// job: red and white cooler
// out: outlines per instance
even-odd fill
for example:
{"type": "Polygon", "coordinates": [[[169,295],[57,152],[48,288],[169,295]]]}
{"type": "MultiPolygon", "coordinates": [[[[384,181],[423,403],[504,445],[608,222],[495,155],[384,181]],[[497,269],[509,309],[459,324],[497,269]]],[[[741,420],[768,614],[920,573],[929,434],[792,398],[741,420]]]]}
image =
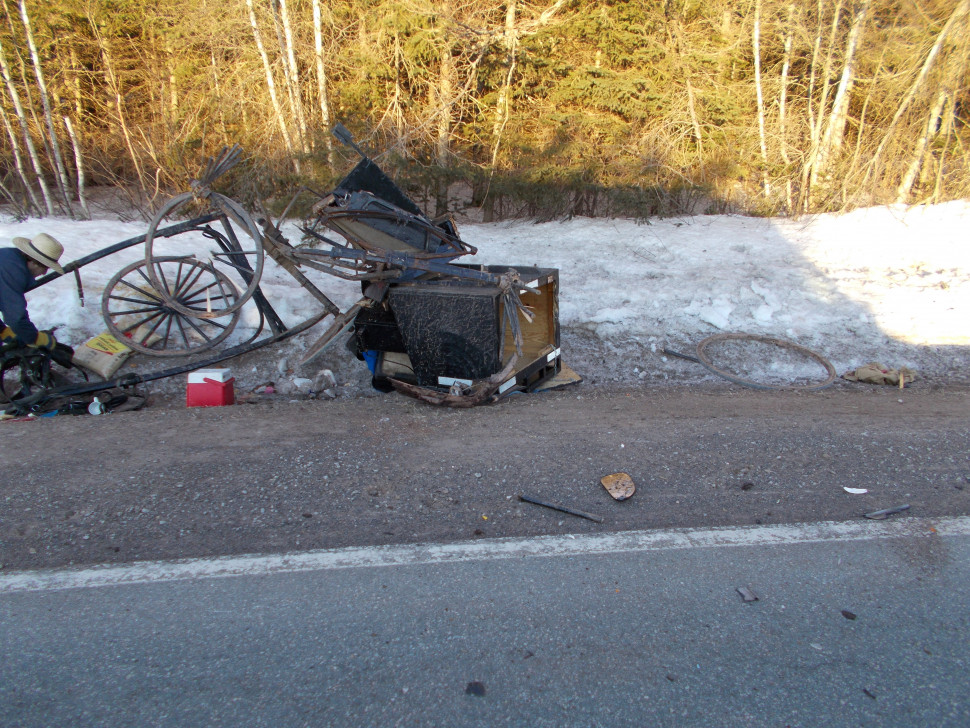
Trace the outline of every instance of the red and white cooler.
{"type": "Polygon", "coordinates": [[[221,369],[202,369],[189,373],[186,394],[186,407],[194,407],[224,406],[234,404],[234,379],[231,375],[231,370],[226,367],[221,369]]]}

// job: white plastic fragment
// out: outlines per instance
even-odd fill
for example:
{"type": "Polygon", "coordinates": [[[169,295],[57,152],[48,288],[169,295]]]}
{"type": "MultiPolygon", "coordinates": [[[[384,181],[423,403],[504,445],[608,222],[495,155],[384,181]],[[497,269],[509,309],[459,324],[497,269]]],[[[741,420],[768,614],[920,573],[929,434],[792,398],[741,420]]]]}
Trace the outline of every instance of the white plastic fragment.
{"type": "Polygon", "coordinates": [[[868,493],[868,489],[860,488],[843,487],[844,491],[851,494],[864,494],[868,493]]]}

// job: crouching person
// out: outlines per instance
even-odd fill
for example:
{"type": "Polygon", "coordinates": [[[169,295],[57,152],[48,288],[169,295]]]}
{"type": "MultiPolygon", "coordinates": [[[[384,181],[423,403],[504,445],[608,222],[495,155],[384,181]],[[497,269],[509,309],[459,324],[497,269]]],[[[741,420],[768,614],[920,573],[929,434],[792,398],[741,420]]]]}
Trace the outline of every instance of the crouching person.
{"type": "Polygon", "coordinates": [[[64,247],[52,236],[42,233],[31,239],[16,236],[13,240],[14,248],[0,248],[0,342],[4,345],[17,345],[54,351],[58,344],[50,331],[39,331],[30,319],[27,308],[26,293],[36,279],[52,269],[63,275],[63,269],[58,262],[64,247]]]}

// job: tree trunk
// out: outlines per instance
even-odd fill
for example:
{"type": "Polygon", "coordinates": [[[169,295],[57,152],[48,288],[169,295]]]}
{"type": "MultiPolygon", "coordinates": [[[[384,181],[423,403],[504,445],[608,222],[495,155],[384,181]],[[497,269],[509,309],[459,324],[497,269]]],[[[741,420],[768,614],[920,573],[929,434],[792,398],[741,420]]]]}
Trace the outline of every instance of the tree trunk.
{"type": "MultiPolygon", "coordinates": [[[[438,166],[444,170],[449,166],[451,153],[450,145],[451,139],[451,124],[452,106],[454,99],[454,82],[453,78],[454,68],[451,45],[447,40],[443,43],[440,54],[439,78],[437,92],[438,96],[437,113],[437,132],[435,150],[435,155],[438,166]]],[[[435,184],[435,215],[440,216],[448,213],[448,183],[443,177],[437,177],[435,184]]]]}
{"type": "MultiPolygon", "coordinates": [[[[229,138],[229,133],[228,126],[226,122],[225,107],[227,99],[225,98],[216,57],[214,50],[210,48],[209,52],[214,94],[214,98],[219,110],[219,120],[223,138],[229,138]]],[[[245,109],[243,109],[243,116],[245,120],[245,109]]]]}
{"type": "Polygon", "coordinates": [[[812,187],[816,186],[819,178],[827,174],[834,157],[840,150],[843,141],[850,97],[855,78],[855,57],[869,8],[870,0],[864,0],[854,16],[848,37],[842,73],[823,136],[813,163],[811,182],[812,187]]]}
{"type": "Polygon", "coordinates": [[[29,18],[24,0],[20,0],[19,7],[36,79],[44,112],[45,123],[49,135],[52,160],[57,177],[58,187],[68,212],[73,218],[73,212],[70,202],[69,186],[67,176],[61,155],[59,141],[54,127],[50,101],[40,62],[39,55],[34,40],[29,18]]]}
{"type": "Polygon", "coordinates": [[[34,171],[48,214],[53,216],[55,212],[49,189],[46,182],[37,152],[30,134],[27,118],[18,93],[13,83],[6,60],[6,51],[0,44],[0,69],[24,138],[24,143],[34,171]]]}
{"type": "Polygon", "coordinates": [[[810,206],[811,192],[810,181],[819,147],[823,123],[831,80],[835,42],[843,4],[843,0],[838,0],[830,27],[828,44],[825,53],[825,60],[822,71],[822,90],[817,107],[813,104],[815,92],[818,64],[822,49],[824,22],[824,0],[818,0],[817,10],[818,22],[811,64],[807,104],[809,120],[810,150],[802,169],[802,179],[801,192],[804,211],[808,210],[810,206]]]}
{"type": "Polygon", "coordinates": [[[929,114],[922,133],[916,144],[910,164],[897,189],[896,204],[903,204],[907,202],[918,174],[923,166],[927,148],[930,141],[935,135],[936,126],[939,122],[948,98],[948,88],[943,88],[939,92],[929,114]]]}
{"type": "Polygon", "coordinates": [[[18,219],[26,219],[29,215],[28,211],[15,196],[11,190],[6,187],[7,186],[0,182],[0,193],[13,208],[18,219]]]}
{"type": "Polygon", "coordinates": [[[394,37],[395,59],[395,81],[393,99],[393,119],[398,142],[402,142],[405,138],[406,127],[404,115],[401,104],[401,100],[403,92],[401,79],[403,56],[400,41],[400,34],[395,30],[394,37]]]}
{"type": "Polygon", "coordinates": [[[297,174],[301,174],[300,163],[295,156],[293,143],[279,102],[272,70],[262,39],[253,5],[253,0],[246,0],[251,27],[256,45],[262,61],[266,78],[267,87],[273,109],[287,152],[293,160],[294,168],[297,174]]]}
{"type": "Polygon", "coordinates": [[[22,185],[25,190],[26,200],[25,208],[28,213],[32,210],[40,214],[41,208],[33,189],[28,179],[14,131],[4,110],[0,110],[0,114],[11,145],[16,170],[22,185]]]}
{"type": "Polygon", "coordinates": [[[439,165],[446,166],[450,157],[451,125],[452,106],[454,101],[454,66],[451,43],[445,39],[440,50],[439,63],[439,73],[437,91],[437,111],[436,160],[439,165]]]}
{"type": "Polygon", "coordinates": [[[168,109],[170,118],[173,123],[177,120],[179,108],[179,97],[176,73],[175,54],[167,37],[163,39],[164,47],[165,59],[169,90],[168,99],[168,109]]]}
{"type": "Polygon", "coordinates": [[[946,131],[940,154],[940,158],[937,165],[937,171],[931,201],[935,203],[939,202],[943,186],[943,180],[946,158],[946,153],[949,148],[953,131],[955,116],[952,103],[945,113],[942,131],[946,131]]]}
{"type": "Polygon", "coordinates": [[[73,45],[70,48],[69,62],[70,74],[70,86],[74,99],[74,108],[75,116],[81,119],[83,112],[82,95],[80,75],[78,69],[80,65],[77,55],[77,52],[73,45]]]}
{"type": "Polygon", "coordinates": [[[516,10],[516,0],[510,0],[507,7],[503,40],[503,44],[508,60],[508,71],[501,87],[496,105],[492,131],[493,141],[493,146],[490,164],[490,169],[493,174],[497,165],[502,133],[508,120],[510,89],[516,65],[517,37],[515,26],[516,10]]]}
{"type": "Polygon", "coordinates": [[[305,154],[308,150],[308,139],[306,119],[304,113],[298,67],[295,56],[293,35],[286,0],[278,0],[285,43],[285,64],[287,83],[291,102],[298,126],[301,151],[305,154]]]}
{"type": "Polygon", "coordinates": [[[85,185],[85,177],[83,163],[83,159],[78,141],[73,126],[69,117],[65,116],[63,121],[74,150],[75,164],[77,177],[76,181],[78,194],[78,199],[84,218],[90,220],[91,216],[87,203],[85,185]]]}
{"type": "Polygon", "coordinates": [[[325,68],[322,38],[322,26],[320,0],[312,0],[312,7],[314,34],[314,42],[317,78],[317,88],[321,114],[321,122],[323,127],[328,165],[332,168],[334,167],[334,156],[333,145],[330,130],[332,126],[325,68]]]}
{"type": "Polygon", "coordinates": [[[793,34],[795,26],[795,7],[793,3],[788,5],[787,20],[787,31],[784,37],[783,46],[784,50],[779,97],[779,126],[780,148],[781,155],[786,168],[785,174],[786,182],[786,210],[790,213],[793,208],[793,186],[791,174],[791,160],[788,150],[787,127],[787,99],[793,42],[793,34]]]}
{"type": "Polygon", "coordinates": [[[761,0],[755,0],[754,17],[752,36],[752,42],[757,104],[757,111],[759,134],[759,140],[762,159],[762,180],[763,194],[766,199],[771,196],[771,187],[768,175],[768,156],[766,140],[764,104],[761,74],[760,49],[760,34],[761,0]]]}
{"type": "Polygon", "coordinates": [[[877,170],[886,146],[893,137],[895,133],[897,125],[922,86],[943,46],[944,41],[957,23],[962,20],[970,8],[970,0],[961,0],[938,35],[922,66],[920,71],[898,108],[870,163],[870,173],[877,170]]]}

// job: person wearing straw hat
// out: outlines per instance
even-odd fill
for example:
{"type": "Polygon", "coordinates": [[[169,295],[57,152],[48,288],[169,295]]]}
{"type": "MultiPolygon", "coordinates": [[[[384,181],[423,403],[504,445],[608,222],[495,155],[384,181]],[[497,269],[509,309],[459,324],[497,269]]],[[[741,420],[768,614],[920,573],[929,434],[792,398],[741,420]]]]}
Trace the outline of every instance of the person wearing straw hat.
{"type": "Polygon", "coordinates": [[[36,278],[43,275],[52,269],[61,274],[65,272],[58,262],[64,247],[52,236],[42,233],[32,238],[16,237],[12,240],[14,248],[0,248],[0,344],[12,343],[53,351],[58,344],[50,331],[39,331],[29,318],[25,294],[36,278]]]}

